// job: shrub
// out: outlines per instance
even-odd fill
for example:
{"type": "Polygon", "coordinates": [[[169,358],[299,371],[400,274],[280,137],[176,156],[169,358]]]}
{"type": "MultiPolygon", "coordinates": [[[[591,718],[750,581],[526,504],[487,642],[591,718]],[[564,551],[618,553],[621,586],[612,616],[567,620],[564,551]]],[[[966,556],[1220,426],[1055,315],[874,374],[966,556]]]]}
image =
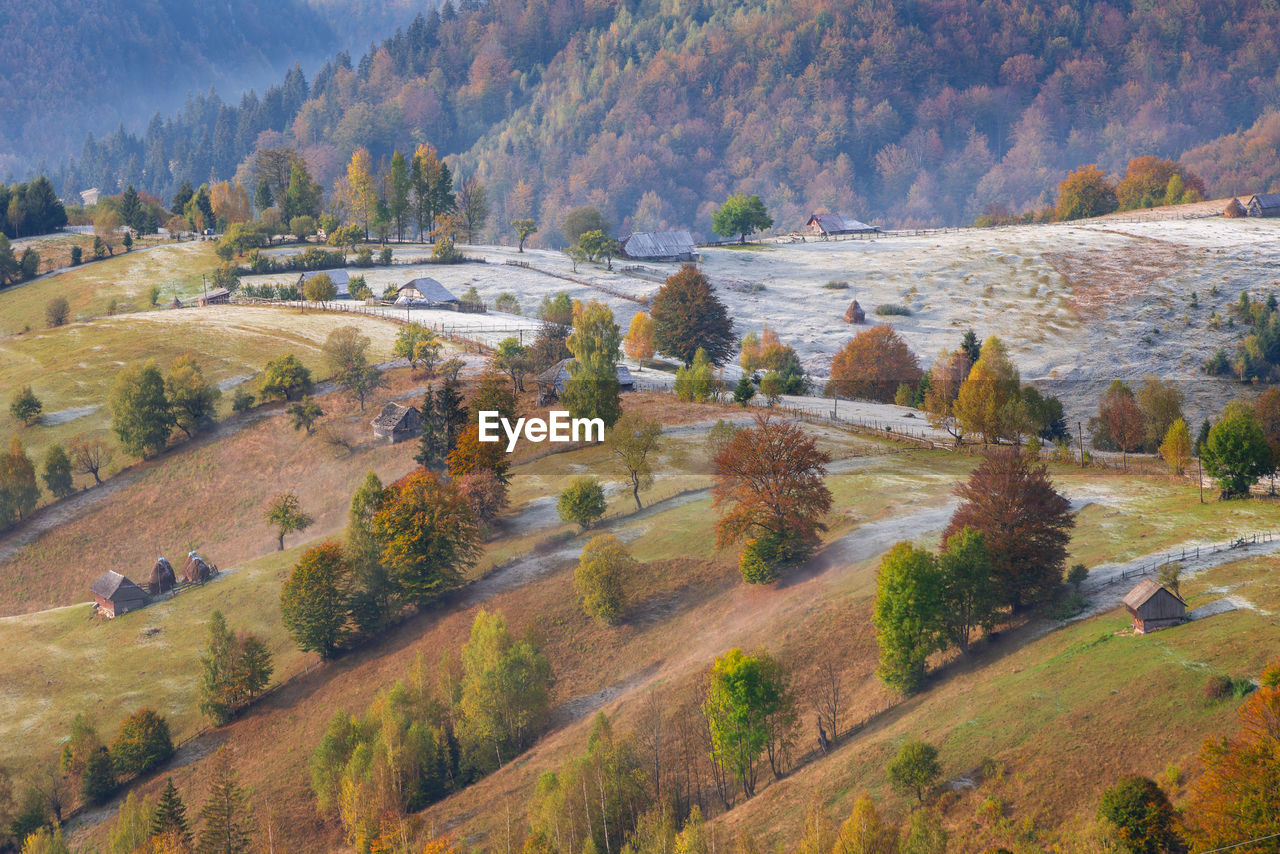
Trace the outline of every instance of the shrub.
{"type": "Polygon", "coordinates": [[[83,253],[82,247],[78,246],[73,246],[70,251],[70,266],[77,266],[82,263],[83,253]]]}
{"type": "Polygon", "coordinates": [[[840,281],[832,280],[823,285],[824,288],[830,290],[844,290],[849,288],[849,283],[846,281],[840,281]]]}
{"type": "Polygon", "coordinates": [[[1230,369],[1230,361],[1224,349],[1219,347],[1213,355],[1204,364],[1203,368],[1206,373],[1212,376],[1222,375],[1228,373],[1230,369]]]}
{"type": "Polygon", "coordinates": [[[378,255],[378,264],[381,266],[390,266],[393,262],[393,253],[390,246],[384,246],[380,251],[378,255]]]}
{"type": "Polygon", "coordinates": [[[911,310],[905,306],[898,304],[881,304],[875,310],[876,314],[882,316],[912,316],[911,310]]]}
{"type": "Polygon", "coordinates": [[[159,714],[148,708],[144,708],[125,719],[111,747],[111,754],[117,770],[124,775],[141,775],[157,767],[172,756],[174,749],[167,721],[159,714]]]}
{"type": "Polygon", "coordinates": [[[65,324],[68,320],[70,311],[69,304],[66,298],[60,296],[51,299],[46,303],[45,312],[45,319],[49,327],[57,327],[65,324]]]}
{"type": "Polygon", "coordinates": [[[242,387],[235,390],[232,399],[232,408],[235,413],[241,414],[253,408],[255,400],[254,395],[242,387]]]}
{"type": "Polygon", "coordinates": [[[605,534],[593,538],[584,549],[574,576],[574,586],[584,613],[606,624],[613,624],[619,621],[626,608],[625,584],[627,576],[634,574],[636,563],[621,542],[613,534],[605,534]]]}
{"type": "Polygon", "coordinates": [[[1225,675],[1210,676],[1205,685],[1204,692],[1205,699],[1211,703],[1233,697],[1237,699],[1245,697],[1256,688],[1252,681],[1246,678],[1235,678],[1225,675]]]}
{"type": "Polygon", "coordinates": [[[744,582],[752,584],[768,584],[777,580],[781,574],[781,569],[784,563],[781,553],[779,538],[773,534],[750,539],[745,545],[739,559],[739,569],[744,582]]]}
{"type": "Polygon", "coordinates": [[[1082,563],[1076,563],[1069,570],[1066,577],[1067,583],[1078,589],[1082,584],[1088,575],[1088,568],[1082,563]]]}
{"type": "Polygon", "coordinates": [[[557,503],[557,511],[563,521],[578,524],[584,532],[605,514],[606,506],[603,488],[597,479],[590,477],[577,477],[560,493],[557,503]]]}

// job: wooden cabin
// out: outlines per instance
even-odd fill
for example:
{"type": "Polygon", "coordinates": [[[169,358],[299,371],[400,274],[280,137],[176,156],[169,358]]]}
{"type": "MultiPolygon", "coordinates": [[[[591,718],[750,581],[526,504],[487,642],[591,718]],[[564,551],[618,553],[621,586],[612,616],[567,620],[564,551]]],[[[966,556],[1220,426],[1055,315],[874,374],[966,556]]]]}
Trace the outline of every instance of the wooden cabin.
{"type": "MultiPolygon", "coordinates": [[[[535,381],[538,388],[538,405],[550,404],[558,400],[570,378],[569,365],[576,361],[572,357],[558,362],[536,376],[535,381]]],[[[615,369],[621,392],[633,391],[635,384],[634,379],[627,365],[618,364],[615,369]]]]}
{"type": "Polygon", "coordinates": [[[621,256],[627,259],[665,261],[696,262],[699,258],[691,232],[685,230],[654,232],[636,232],[624,238],[621,242],[621,256]]]}
{"type": "Polygon", "coordinates": [[[126,577],[117,572],[109,570],[100,575],[91,585],[90,589],[95,599],[95,610],[104,616],[111,618],[142,608],[147,604],[147,593],[126,577]]]}
{"type": "Polygon", "coordinates": [[[455,306],[460,302],[458,298],[450,292],[438,281],[429,277],[418,277],[404,284],[398,289],[395,304],[403,306],[455,306]]]}
{"type": "Polygon", "coordinates": [[[415,407],[388,402],[372,422],[373,434],[379,438],[386,439],[393,444],[416,435],[420,432],[422,423],[419,411],[415,407]]]}
{"type": "Polygon", "coordinates": [[[1280,216],[1280,191],[1271,193],[1258,194],[1251,197],[1246,206],[1247,213],[1251,217],[1275,217],[1280,216]]]}
{"type": "Polygon", "coordinates": [[[1177,625],[1184,621],[1186,613],[1186,603],[1178,596],[1151,579],[1144,579],[1124,597],[1123,603],[1133,617],[1134,634],[1144,634],[1177,625]]]}
{"type": "Polygon", "coordinates": [[[804,231],[810,234],[826,237],[841,235],[864,234],[869,234],[877,232],[878,228],[840,213],[813,213],[807,223],[804,231]]]}
{"type": "Polygon", "coordinates": [[[201,307],[205,307],[211,305],[222,305],[229,304],[230,300],[230,291],[225,288],[220,288],[208,292],[197,297],[197,304],[201,307]]]}

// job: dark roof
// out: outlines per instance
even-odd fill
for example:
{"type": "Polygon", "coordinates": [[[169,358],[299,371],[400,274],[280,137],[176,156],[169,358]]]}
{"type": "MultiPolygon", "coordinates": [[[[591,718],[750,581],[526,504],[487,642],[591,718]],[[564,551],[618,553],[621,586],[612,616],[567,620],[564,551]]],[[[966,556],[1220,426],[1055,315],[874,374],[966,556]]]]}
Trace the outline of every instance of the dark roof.
{"type": "Polygon", "coordinates": [[[1273,193],[1256,194],[1250,199],[1250,205],[1256,200],[1261,208],[1267,209],[1280,208],[1280,192],[1271,192],[1273,193]]]}
{"type": "Polygon", "coordinates": [[[91,592],[105,600],[114,601],[118,599],[126,600],[139,599],[145,599],[146,594],[133,582],[126,577],[117,572],[108,570],[94,580],[90,586],[91,592]]]}
{"type": "Polygon", "coordinates": [[[415,411],[413,407],[406,406],[389,401],[372,421],[372,426],[393,429],[401,426],[411,411],[415,411]]]}
{"type": "Polygon", "coordinates": [[[622,250],[625,255],[632,258],[675,258],[693,254],[696,249],[691,233],[685,229],[675,231],[647,232],[635,232],[622,240],[622,250]]]}
{"type": "Polygon", "coordinates": [[[200,298],[208,301],[223,298],[228,298],[230,295],[230,291],[225,288],[220,288],[208,292],[200,298]]]}
{"type": "Polygon", "coordinates": [[[459,299],[450,292],[438,281],[429,277],[420,277],[407,282],[398,289],[400,293],[411,288],[421,293],[421,299],[438,303],[459,302],[459,299]]]}
{"type": "Polygon", "coordinates": [[[1125,606],[1135,611],[1145,604],[1162,591],[1182,602],[1180,597],[1168,590],[1152,579],[1144,579],[1122,599],[1125,606]]]}
{"type": "MultiPolygon", "coordinates": [[[[558,394],[562,393],[569,378],[568,365],[576,360],[572,358],[567,358],[556,363],[536,376],[535,382],[554,386],[558,394]]],[[[616,367],[616,374],[619,384],[624,387],[634,387],[634,379],[627,366],[619,363],[616,367]]]]}
{"type": "Polygon", "coordinates": [[[350,277],[346,269],[339,268],[325,270],[302,272],[298,282],[298,287],[301,288],[307,280],[321,274],[327,274],[335,285],[337,290],[337,297],[349,296],[349,287],[350,277]]]}
{"type": "Polygon", "coordinates": [[[868,232],[876,230],[875,227],[840,213],[815,213],[810,217],[809,224],[817,224],[824,233],[830,234],[868,232]]]}

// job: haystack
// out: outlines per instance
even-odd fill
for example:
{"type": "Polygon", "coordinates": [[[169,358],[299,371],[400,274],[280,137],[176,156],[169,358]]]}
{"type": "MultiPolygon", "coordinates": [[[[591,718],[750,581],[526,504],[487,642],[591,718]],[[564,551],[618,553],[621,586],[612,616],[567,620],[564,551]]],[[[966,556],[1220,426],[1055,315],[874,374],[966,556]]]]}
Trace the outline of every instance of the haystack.
{"type": "Polygon", "coordinates": [[[844,321],[851,324],[860,324],[865,322],[865,312],[855,299],[849,306],[844,316],[844,321]]]}
{"type": "Polygon", "coordinates": [[[176,575],[170,562],[164,557],[159,557],[151,573],[148,583],[148,593],[153,596],[169,592],[176,585],[176,575]]]}
{"type": "Polygon", "coordinates": [[[1224,212],[1224,216],[1231,218],[1242,218],[1247,216],[1247,211],[1238,198],[1233,198],[1228,204],[1224,212]]]}
{"type": "Polygon", "coordinates": [[[183,581],[194,583],[199,583],[209,580],[217,571],[216,567],[210,565],[193,550],[189,554],[180,574],[183,581]]]}

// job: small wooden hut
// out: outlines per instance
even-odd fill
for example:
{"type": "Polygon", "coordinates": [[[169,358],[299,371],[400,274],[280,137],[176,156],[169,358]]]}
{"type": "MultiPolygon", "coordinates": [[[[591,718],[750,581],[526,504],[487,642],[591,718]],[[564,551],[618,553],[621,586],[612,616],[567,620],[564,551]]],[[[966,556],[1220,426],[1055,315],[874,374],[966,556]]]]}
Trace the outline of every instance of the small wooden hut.
{"type": "Polygon", "coordinates": [[[845,322],[852,324],[860,324],[864,323],[866,317],[865,312],[857,300],[853,300],[849,306],[844,316],[845,322]]]}
{"type": "Polygon", "coordinates": [[[196,297],[199,307],[205,307],[211,305],[216,305],[229,304],[230,300],[230,291],[225,288],[219,288],[196,297]]]}
{"type": "Polygon", "coordinates": [[[1151,579],[1144,579],[1124,597],[1123,603],[1133,617],[1133,627],[1135,634],[1144,634],[1179,624],[1184,621],[1186,613],[1186,603],[1178,596],[1151,579]]]}
{"type": "Polygon", "coordinates": [[[171,591],[176,583],[176,575],[170,562],[163,555],[157,561],[151,573],[148,583],[148,593],[153,596],[159,595],[171,591]]]}
{"type": "Polygon", "coordinates": [[[201,583],[210,579],[217,571],[216,566],[209,565],[196,551],[190,551],[180,573],[181,580],[190,583],[201,583]]]}
{"type": "Polygon", "coordinates": [[[1259,194],[1252,196],[1246,206],[1248,215],[1252,217],[1280,217],[1280,192],[1269,193],[1259,194]]]}
{"type": "Polygon", "coordinates": [[[98,613],[110,618],[144,607],[147,603],[147,593],[130,580],[116,571],[107,570],[91,584],[90,589],[95,599],[95,608],[98,613]]]}
{"type": "MultiPolygon", "coordinates": [[[[577,360],[568,357],[556,363],[536,376],[535,380],[538,390],[538,405],[545,405],[556,402],[563,393],[570,378],[569,366],[577,360]]],[[[635,386],[635,380],[628,367],[620,363],[615,367],[620,392],[631,392],[635,386]]]]}
{"type": "Polygon", "coordinates": [[[389,440],[393,444],[416,435],[421,429],[421,415],[415,407],[388,402],[372,422],[373,433],[376,437],[389,440]]]}

